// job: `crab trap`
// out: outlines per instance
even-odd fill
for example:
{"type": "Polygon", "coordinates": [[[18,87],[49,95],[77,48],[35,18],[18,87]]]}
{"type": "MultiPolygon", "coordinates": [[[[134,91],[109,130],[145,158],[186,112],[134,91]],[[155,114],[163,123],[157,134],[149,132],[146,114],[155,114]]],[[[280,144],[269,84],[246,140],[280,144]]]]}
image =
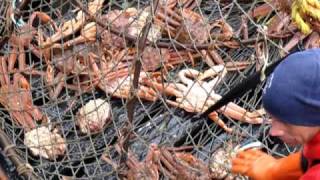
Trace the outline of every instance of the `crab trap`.
{"type": "Polygon", "coordinates": [[[233,87],[251,74],[264,68],[267,64],[277,60],[286,53],[300,48],[308,48],[316,46],[315,37],[301,36],[291,21],[289,13],[279,7],[279,3],[272,4],[259,1],[231,0],[214,1],[188,0],[136,0],[132,1],[120,0],[17,0],[0,2],[0,49],[0,89],[1,119],[0,142],[2,153],[2,170],[9,179],[194,179],[247,179],[230,172],[230,159],[234,155],[236,146],[248,141],[257,140],[263,143],[265,150],[277,156],[283,156],[300,148],[291,148],[268,135],[270,117],[265,113],[261,104],[262,84],[204,118],[195,118],[195,115],[203,112],[233,87]],[[284,23],[278,23],[282,19],[286,19],[284,23]]]}

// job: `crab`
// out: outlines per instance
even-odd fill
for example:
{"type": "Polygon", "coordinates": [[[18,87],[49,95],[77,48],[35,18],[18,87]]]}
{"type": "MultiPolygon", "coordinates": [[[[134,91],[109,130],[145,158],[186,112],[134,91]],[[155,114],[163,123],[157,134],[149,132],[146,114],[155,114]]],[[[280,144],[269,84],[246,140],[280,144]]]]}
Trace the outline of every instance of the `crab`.
{"type": "Polygon", "coordinates": [[[55,159],[59,156],[64,155],[65,152],[67,147],[65,140],[55,131],[50,131],[48,127],[42,126],[43,127],[38,127],[32,130],[25,133],[24,142],[25,145],[29,148],[33,155],[43,157],[47,159],[55,159]]]}
{"type": "Polygon", "coordinates": [[[41,58],[41,52],[39,47],[37,46],[42,42],[40,41],[42,34],[37,31],[36,27],[33,26],[35,19],[39,20],[41,24],[50,24],[52,29],[57,30],[58,30],[58,28],[55,24],[53,20],[46,14],[42,12],[37,11],[32,13],[27,23],[22,23],[24,24],[17,28],[17,32],[13,33],[10,38],[9,41],[10,44],[16,47],[19,51],[21,54],[24,50],[24,48],[30,49],[32,53],[38,57],[39,58],[41,58]],[[38,42],[36,43],[33,42],[38,42]]]}
{"type": "Polygon", "coordinates": [[[56,44],[47,49],[52,52],[52,56],[47,55],[47,68],[45,77],[45,81],[49,87],[49,95],[51,99],[56,99],[60,94],[64,86],[65,87],[74,90],[79,90],[79,80],[82,85],[84,80],[87,83],[91,83],[89,88],[87,85],[81,86],[81,90],[87,91],[93,88],[97,85],[97,76],[100,72],[97,66],[96,58],[98,58],[96,54],[101,53],[97,49],[96,45],[94,44],[89,45],[81,44],[64,49],[62,45],[56,44]],[[66,83],[66,79],[71,79],[72,77],[74,81],[73,84],[66,83]]]}
{"type": "MultiPolygon", "coordinates": [[[[77,37],[73,39],[67,41],[63,43],[63,48],[67,48],[81,44],[85,43],[89,43],[93,42],[98,41],[103,49],[109,50],[126,48],[127,47],[126,43],[127,43],[125,38],[116,34],[112,33],[110,30],[103,27],[99,26],[94,22],[89,22],[91,23],[86,24],[83,29],[81,29],[80,35],[77,37]]],[[[102,15],[100,19],[104,22],[106,21],[110,21],[110,24],[114,26],[115,28],[120,26],[120,29],[124,29],[131,24],[128,23],[130,16],[125,16],[126,13],[122,13],[122,15],[120,10],[114,10],[105,15],[102,15]],[[126,23],[119,21],[119,17],[122,20],[126,22],[126,23]],[[120,16],[118,17],[117,17],[113,14],[117,14],[120,16]],[[110,19],[114,20],[111,23],[110,19]]]]}
{"type": "Polygon", "coordinates": [[[127,173],[127,176],[128,180],[136,180],[143,179],[158,180],[159,178],[159,173],[158,168],[157,161],[156,157],[159,157],[159,151],[157,150],[157,146],[153,144],[151,144],[149,148],[148,154],[147,154],[145,159],[143,162],[139,162],[132,152],[130,150],[128,153],[128,159],[126,163],[129,169],[127,173]]]}
{"type": "Polygon", "coordinates": [[[201,50],[200,53],[202,58],[203,56],[203,59],[209,67],[213,67],[216,65],[224,65],[228,71],[242,70],[247,68],[249,65],[253,64],[253,62],[247,61],[235,61],[230,58],[232,57],[229,57],[230,61],[226,62],[225,62],[215,49],[211,50],[210,49],[208,50],[201,50]]]}
{"type": "MultiPolygon", "coordinates": [[[[232,39],[234,32],[232,28],[225,20],[221,19],[216,20],[210,23],[204,17],[197,13],[189,9],[183,9],[174,11],[170,9],[165,9],[162,11],[158,11],[155,17],[155,24],[159,24],[162,28],[165,33],[171,38],[176,40],[182,43],[207,43],[211,40],[217,40],[226,46],[230,48],[239,48],[239,43],[232,39]]],[[[214,66],[216,62],[216,64],[225,64],[220,56],[216,51],[216,47],[212,47],[207,50],[201,50],[200,54],[209,66],[214,66]]]]}
{"type": "Polygon", "coordinates": [[[212,173],[215,179],[236,179],[238,176],[231,173],[231,159],[236,156],[236,151],[231,142],[227,142],[223,147],[221,147],[214,151],[210,158],[209,166],[212,173]]]}
{"type": "Polygon", "coordinates": [[[184,8],[193,10],[191,9],[193,9],[199,4],[201,3],[201,0],[160,0],[159,3],[160,7],[164,7],[168,8],[173,9],[178,6],[184,8]]]}
{"type": "Polygon", "coordinates": [[[79,127],[81,132],[86,134],[89,133],[93,133],[101,131],[105,125],[109,122],[110,122],[111,116],[111,108],[109,104],[104,100],[99,98],[100,99],[97,99],[91,100],[82,107],[81,107],[77,113],[77,122],[76,122],[79,127]]]}
{"type": "MultiPolygon", "coordinates": [[[[79,36],[63,43],[63,47],[67,48],[73,46],[75,46],[79,44],[88,43],[94,42],[98,40],[101,44],[101,46],[107,49],[121,48],[125,48],[127,43],[125,38],[116,34],[112,33],[109,29],[105,29],[104,27],[99,26],[94,22],[90,22],[84,26],[84,27],[81,31],[79,36]]],[[[141,14],[134,8],[129,8],[122,11],[118,10],[114,10],[109,12],[109,13],[101,16],[101,21],[105,21],[110,23],[113,27],[123,33],[127,33],[133,37],[138,37],[146,23],[147,17],[149,13],[145,9],[141,14]]],[[[153,25],[150,30],[148,36],[148,41],[154,41],[158,40],[161,36],[160,31],[160,27],[153,25]]]]}
{"type": "MultiPolygon", "coordinates": [[[[204,112],[208,107],[212,105],[222,97],[214,92],[214,88],[223,78],[227,72],[225,67],[222,65],[218,65],[208,70],[203,73],[193,69],[185,69],[180,71],[178,76],[181,83],[163,83],[151,82],[151,86],[152,86],[160,92],[162,92],[166,95],[177,97],[174,100],[167,99],[166,102],[171,105],[177,107],[181,108],[189,112],[204,112]],[[208,82],[204,81],[204,79],[215,76],[219,75],[208,82]],[[188,78],[191,77],[196,80],[188,78]]],[[[226,116],[242,121],[249,123],[256,124],[261,124],[263,121],[263,119],[259,117],[263,111],[255,113],[249,112],[243,108],[231,102],[217,111],[220,112],[226,116]]],[[[232,129],[226,126],[226,125],[218,116],[217,112],[212,112],[209,116],[210,120],[211,119],[228,132],[232,132],[232,129]]]]}
{"type": "Polygon", "coordinates": [[[72,46],[75,46],[79,44],[95,42],[96,41],[97,33],[97,26],[95,22],[90,22],[86,24],[85,25],[81,30],[79,36],[64,43],[63,42],[63,47],[67,49],[68,48],[72,46]]]}
{"type": "Polygon", "coordinates": [[[208,167],[200,160],[195,157],[190,153],[180,152],[178,152],[174,149],[170,150],[169,148],[160,148],[160,159],[164,166],[165,167],[161,168],[164,175],[165,175],[171,179],[175,179],[179,178],[184,179],[212,179],[212,176],[208,167]]]}
{"type": "Polygon", "coordinates": [[[174,11],[169,9],[165,9],[164,12],[158,10],[155,19],[155,24],[159,24],[169,37],[175,38],[180,42],[184,43],[197,42],[201,43],[205,42],[209,39],[211,27],[202,16],[195,12],[191,10],[187,9],[183,9],[178,13],[174,11]]]}
{"type": "MultiPolygon", "coordinates": [[[[109,12],[101,18],[103,20],[111,24],[112,27],[116,29],[121,33],[124,33],[136,38],[140,35],[143,28],[146,24],[147,23],[147,19],[150,15],[150,8],[146,8],[143,10],[138,11],[136,8],[128,8],[124,10],[113,10],[109,12]]],[[[153,24],[150,29],[148,35],[147,40],[153,42],[161,38],[160,27],[155,24],[153,24]]]]}
{"type": "MultiPolygon", "coordinates": [[[[98,85],[98,87],[106,93],[114,97],[123,98],[128,98],[130,93],[131,84],[134,76],[129,74],[127,69],[121,69],[114,72],[111,72],[105,75],[105,76],[102,80],[98,85]]],[[[140,98],[150,101],[155,101],[157,100],[157,96],[155,91],[151,88],[146,85],[146,82],[152,81],[152,76],[156,76],[151,73],[142,72],[140,73],[139,84],[139,88],[136,93],[136,95],[140,98]]]]}
{"type": "Polygon", "coordinates": [[[128,179],[149,179],[156,180],[160,178],[160,175],[164,175],[165,177],[169,177],[169,179],[211,179],[212,177],[210,173],[209,168],[200,160],[196,158],[190,153],[180,152],[185,147],[173,148],[163,147],[159,147],[155,144],[151,144],[147,155],[143,161],[139,162],[129,150],[129,152],[127,164],[129,168],[127,175],[128,179]]]}
{"type": "Polygon", "coordinates": [[[10,82],[10,76],[7,71],[7,59],[0,57],[1,62],[0,69],[0,84],[1,82],[0,91],[0,103],[7,109],[15,124],[21,126],[25,131],[25,145],[30,148],[31,152],[35,155],[39,155],[45,158],[51,159],[58,155],[63,154],[65,150],[65,147],[61,147],[63,145],[58,145],[59,147],[57,147],[56,142],[64,142],[60,135],[54,132],[50,132],[47,127],[39,128],[39,132],[36,124],[45,124],[48,120],[47,116],[43,114],[37,106],[33,105],[30,85],[23,75],[19,73],[15,73],[13,76],[13,82],[10,82]],[[39,150],[39,146],[44,146],[44,150],[39,150]],[[53,147],[47,147],[48,145],[52,146],[53,143],[53,147]]]}
{"type": "MultiPolygon", "coordinates": [[[[88,23],[89,24],[89,28],[91,28],[91,26],[90,22],[88,22],[88,18],[86,17],[84,12],[78,9],[76,9],[76,17],[65,22],[61,24],[53,35],[48,37],[46,35],[40,45],[42,49],[45,49],[50,47],[60,40],[64,39],[76,33],[77,32],[84,26],[88,23]]],[[[94,0],[88,3],[88,12],[89,12],[91,16],[96,14],[102,7],[104,0],[94,0]]]]}
{"type": "Polygon", "coordinates": [[[8,111],[12,118],[16,123],[18,125],[22,126],[24,129],[29,130],[35,128],[36,124],[35,122],[43,123],[47,122],[47,117],[42,114],[38,107],[33,105],[30,85],[26,78],[21,74],[17,72],[13,74],[12,81],[9,73],[10,67],[9,69],[10,63],[10,57],[6,57],[0,56],[0,62],[1,60],[0,67],[0,102],[8,111]]]}
{"type": "MultiPolygon", "coordinates": [[[[43,75],[42,71],[35,70],[31,64],[28,68],[26,61],[26,53],[25,49],[29,50],[37,57],[41,60],[42,54],[38,46],[40,36],[33,24],[36,18],[40,20],[41,23],[45,24],[49,23],[51,24],[53,23],[49,16],[44,13],[36,11],[32,13],[27,23],[25,23],[16,29],[18,30],[12,33],[8,41],[9,43],[10,53],[9,57],[8,72],[11,73],[17,72],[25,74],[36,75],[43,75]],[[18,70],[15,69],[17,66],[18,70]],[[15,63],[18,61],[18,64],[15,63]]],[[[52,26],[56,29],[58,27],[52,26]]]]}
{"type": "MultiPolygon", "coordinates": [[[[197,57],[197,55],[190,52],[184,51],[176,51],[163,48],[158,49],[150,46],[146,46],[141,56],[141,61],[143,70],[147,72],[151,71],[155,71],[161,68],[162,67],[165,69],[171,69],[175,66],[184,63],[190,62],[194,65],[194,62],[197,57]]],[[[112,58],[111,59],[110,61],[113,67],[116,66],[119,68],[130,67],[131,65],[132,64],[127,62],[133,62],[134,58],[136,58],[137,50],[133,48],[128,48],[130,49],[118,51],[118,53],[113,54],[110,52],[108,57],[112,58]]]]}
{"type": "MultiPolygon", "coordinates": [[[[253,19],[258,18],[262,18],[266,17],[275,11],[278,13],[271,17],[266,25],[266,29],[260,28],[259,31],[267,36],[267,37],[276,39],[291,38],[283,47],[281,53],[287,53],[291,50],[300,42],[309,37],[307,41],[308,45],[305,45],[306,48],[311,47],[315,47],[319,46],[316,34],[312,36],[310,34],[308,35],[302,33],[298,28],[296,24],[292,19],[290,15],[291,7],[291,0],[282,1],[276,0],[275,1],[267,2],[255,8],[247,14],[253,19]]],[[[247,34],[246,30],[248,29],[244,30],[248,21],[248,16],[242,16],[243,20],[238,33],[242,30],[244,34],[247,34]]],[[[311,21],[314,27],[317,27],[317,22],[311,21]]]]}
{"type": "MultiPolygon", "coordinates": [[[[9,76],[8,76],[7,72],[3,71],[3,65],[1,65],[0,72],[1,73],[0,78],[1,83],[0,92],[1,96],[0,97],[0,102],[8,111],[14,122],[18,125],[22,126],[25,130],[30,130],[36,127],[36,122],[45,123],[47,120],[46,116],[43,115],[39,109],[39,108],[33,105],[30,86],[28,82],[21,74],[17,73],[13,74],[13,82],[10,82],[9,76]]],[[[0,58],[3,64],[7,62],[0,58]]]]}
{"type": "MultiPolygon", "coordinates": [[[[178,41],[184,43],[203,43],[208,42],[210,38],[221,41],[226,41],[226,42],[230,41],[234,33],[232,28],[226,21],[222,19],[218,19],[212,22],[208,22],[206,18],[199,14],[189,9],[183,8],[177,10],[173,10],[169,8],[160,9],[157,13],[154,19],[156,25],[157,23],[169,37],[175,38],[178,41]]],[[[238,43],[234,44],[239,47],[238,43]]]]}

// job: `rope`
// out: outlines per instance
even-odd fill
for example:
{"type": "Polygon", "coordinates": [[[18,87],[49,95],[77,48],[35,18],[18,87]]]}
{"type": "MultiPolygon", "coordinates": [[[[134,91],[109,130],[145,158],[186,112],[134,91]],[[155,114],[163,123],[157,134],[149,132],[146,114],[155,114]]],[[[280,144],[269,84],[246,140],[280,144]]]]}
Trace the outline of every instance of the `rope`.
{"type": "Polygon", "coordinates": [[[26,174],[33,172],[33,169],[31,165],[27,163],[28,164],[23,164],[18,166],[17,169],[18,175],[21,176],[21,175],[26,174]]]}
{"type": "Polygon", "coordinates": [[[307,21],[307,16],[311,18],[316,20],[320,20],[320,4],[318,0],[296,0],[292,3],[292,7],[291,13],[292,19],[296,24],[301,31],[305,34],[309,34],[312,32],[310,24],[307,21]]]}
{"type": "Polygon", "coordinates": [[[13,144],[11,144],[7,146],[3,149],[3,154],[7,156],[10,156],[10,153],[9,155],[8,150],[10,150],[10,149],[15,147],[15,145],[13,144]]]}

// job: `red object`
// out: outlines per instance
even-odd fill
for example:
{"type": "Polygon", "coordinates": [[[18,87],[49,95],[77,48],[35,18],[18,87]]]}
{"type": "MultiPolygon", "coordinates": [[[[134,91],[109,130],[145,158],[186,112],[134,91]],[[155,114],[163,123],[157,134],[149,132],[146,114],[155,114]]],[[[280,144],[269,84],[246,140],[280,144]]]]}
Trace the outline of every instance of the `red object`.
{"type": "Polygon", "coordinates": [[[308,163],[308,168],[304,175],[299,179],[302,180],[307,180],[316,179],[320,179],[320,156],[320,133],[318,133],[315,137],[304,146],[303,151],[303,156],[307,159],[308,163]],[[318,163],[312,166],[312,163],[316,162],[314,161],[318,161],[318,163]]]}

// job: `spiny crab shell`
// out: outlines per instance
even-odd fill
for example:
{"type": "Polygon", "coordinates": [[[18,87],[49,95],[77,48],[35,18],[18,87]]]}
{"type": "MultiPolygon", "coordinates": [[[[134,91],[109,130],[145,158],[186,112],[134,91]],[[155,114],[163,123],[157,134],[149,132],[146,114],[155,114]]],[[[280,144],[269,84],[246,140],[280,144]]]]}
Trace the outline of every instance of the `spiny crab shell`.
{"type": "Polygon", "coordinates": [[[38,155],[43,157],[47,159],[51,159],[52,160],[59,156],[64,155],[66,150],[66,144],[65,139],[62,138],[60,134],[59,134],[55,131],[51,132],[48,127],[42,127],[36,128],[32,130],[25,133],[24,144],[29,148],[33,155],[38,156],[38,155]]]}
{"type": "Polygon", "coordinates": [[[102,130],[104,126],[111,118],[111,107],[105,100],[98,98],[100,99],[91,100],[86,104],[82,107],[81,107],[77,113],[77,124],[79,127],[81,132],[86,134],[90,132],[91,133],[98,132],[102,130]]]}
{"type": "MultiPolygon", "coordinates": [[[[138,11],[135,13],[136,15],[129,18],[129,22],[133,22],[129,28],[129,33],[134,36],[137,37],[140,35],[144,27],[148,21],[148,17],[149,17],[151,11],[149,7],[140,12],[138,11]]],[[[148,40],[152,42],[154,42],[161,38],[161,27],[156,24],[152,24],[148,34],[147,37],[148,40]]]]}
{"type": "MultiPolygon", "coordinates": [[[[130,35],[136,37],[140,35],[143,28],[146,24],[148,18],[150,14],[150,7],[146,7],[143,11],[138,10],[135,8],[128,8],[124,10],[114,10],[108,13],[105,17],[107,21],[112,22],[113,26],[118,29],[122,32],[126,32],[130,35]]],[[[147,38],[149,41],[153,42],[161,38],[161,27],[153,23],[149,31],[147,38]]]]}
{"type": "Polygon", "coordinates": [[[231,143],[227,143],[225,147],[222,147],[216,150],[211,157],[211,161],[209,166],[214,178],[216,179],[233,180],[244,180],[248,178],[246,178],[242,176],[236,175],[231,173],[231,159],[236,156],[236,151],[234,148],[231,143]]]}

